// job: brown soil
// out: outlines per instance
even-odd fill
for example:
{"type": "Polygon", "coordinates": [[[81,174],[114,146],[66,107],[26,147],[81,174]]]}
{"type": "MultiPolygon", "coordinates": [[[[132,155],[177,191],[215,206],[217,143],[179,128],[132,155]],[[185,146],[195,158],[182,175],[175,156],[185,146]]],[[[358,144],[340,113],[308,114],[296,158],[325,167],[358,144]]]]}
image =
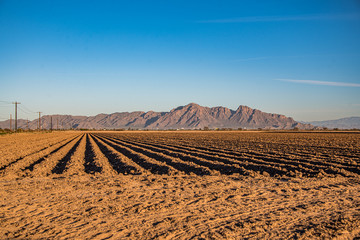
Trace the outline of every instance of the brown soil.
{"type": "Polygon", "coordinates": [[[76,132],[16,134],[0,137],[0,239],[120,239],[124,238],[137,239],[285,239],[353,239],[360,238],[360,134],[348,133],[205,132],[126,132],[76,132]]]}

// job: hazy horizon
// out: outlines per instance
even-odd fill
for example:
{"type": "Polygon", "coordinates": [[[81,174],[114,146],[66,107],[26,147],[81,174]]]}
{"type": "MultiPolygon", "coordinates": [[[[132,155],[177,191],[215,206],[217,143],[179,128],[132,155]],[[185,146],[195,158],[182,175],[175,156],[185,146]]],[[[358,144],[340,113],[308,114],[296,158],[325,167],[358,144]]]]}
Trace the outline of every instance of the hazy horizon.
{"type": "Polygon", "coordinates": [[[75,1],[0,1],[0,30],[3,34],[0,40],[0,121],[7,120],[14,111],[13,101],[21,102],[18,112],[18,119],[35,119],[39,110],[43,115],[62,114],[92,116],[103,113],[142,111],[153,111],[162,112],[194,102],[205,107],[223,106],[235,110],[240,104],[266,112],[282,114],[300,121],[312,121],[331,120],[360,115],[360,2],[355,0],[343,1],[221,1],[171,1],[132,2],[114,1],[88,2],[75,1]]]}

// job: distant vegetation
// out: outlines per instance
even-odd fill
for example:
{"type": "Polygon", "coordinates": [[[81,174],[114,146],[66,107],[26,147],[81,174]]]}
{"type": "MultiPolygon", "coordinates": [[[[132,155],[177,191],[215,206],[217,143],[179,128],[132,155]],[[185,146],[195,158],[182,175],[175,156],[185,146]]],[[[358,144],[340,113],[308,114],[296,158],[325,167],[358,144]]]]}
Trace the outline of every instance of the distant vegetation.
{"type": "Polygon", "coordinates": [[[355,131],[360,132],[360,129],[339,129],[337,128],[333,129],[329,129],[325,127],[317,129],[312,129],[306,130],[297,128],[289,129],[275,129],[259,128],[255,129],[231,128],[214,128],[212,129],[208,127],[204,127],[202,130],[201,128],[195,129],[160,129],[156,130],[142,129],[131,129],[133,128],[126,129],[122,128],[116,129],[88,129],[84,128],[76,129],[55,129],[51,130],[47,129],[37,130],[27,129],[25,130],[20,128],[16,132],[7,128],[4,129],[0,128],[0,135],[10,134],[17,133],[30,133],[34,132],[34,133],[38,132],[45,133],[53,132],[76,131],[160,131],[158,132],[167,131],[246,131],[256,131],[279,132],[290,132],[288,131],[295,132],[345,132],[350,131],[354,132],[355,131]]]}

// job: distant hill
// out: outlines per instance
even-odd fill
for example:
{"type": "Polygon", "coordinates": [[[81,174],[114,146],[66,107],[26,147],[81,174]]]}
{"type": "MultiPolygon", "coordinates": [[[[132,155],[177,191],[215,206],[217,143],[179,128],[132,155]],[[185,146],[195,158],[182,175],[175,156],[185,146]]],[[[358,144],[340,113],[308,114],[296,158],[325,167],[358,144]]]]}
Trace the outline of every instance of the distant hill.
{"type": "MultiPolygon", "coordinates": [[[[173,109],[169,112],[153,112],[155,111],[143,112],[139,111],[133,112],[126,112],[107,114],[101,114],[89,117],[83,116],[59,115],[46,115],[41,118],[42,128],[49,129],[51,125],[50,124],[52,117],[52,122],[53,128],[67,129],[71,128],[78,129],[82,128],[93,129],[118,129],[122,128],[127,129],[197,129],[206,127],[213,128],[240,128],[255,129],[259,128],[274,129],[291,129],[295,128],[304,129],[313,129],[312,125],[297,122],[291,118],[283,115],[270,113],[265,113],[259,110],[240,105],[237,110],[232,110],[225,107],[204,107],[194,103],[191,103],[185,106],[181,106],[173,109]]],[[[38,120],[34,120],[28,123],[31,129],[36,129],[38,125],[38,120]]],[[[0,128],[9,128],[9,120],[0,122],[0,128]]],[[[19,120],[18,125],[19,128],[26,128],[27,124],[25,120],[19,120]]]]}
{"type": "Polygon", "coordinates": [[[343,118],[335,120],[319,121],[307,122],[310,124],[314,125],[314,126],[331,128],[331,129],[335,128],[342,129],[352,129],[357,128],[355,129],[360,129],[360,117],[349,117],[347,118],[343,118]]]}

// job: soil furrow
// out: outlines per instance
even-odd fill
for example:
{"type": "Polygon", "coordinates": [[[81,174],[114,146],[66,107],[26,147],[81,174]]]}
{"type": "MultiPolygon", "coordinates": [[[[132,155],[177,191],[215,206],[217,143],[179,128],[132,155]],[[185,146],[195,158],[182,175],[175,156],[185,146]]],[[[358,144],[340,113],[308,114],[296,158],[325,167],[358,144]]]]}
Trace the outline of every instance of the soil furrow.
{"type": "MultiPolygon", "coordinates": [[[[184,161],[187,161],[192,162],[198,165],[207,167],[208,168],[213,171],[214,170],[215,170],[223,174],[230,175],[228,174],[239,173],[244,175],[248,175],[248,172],[244,171],[244,169],[238,166],[234,165],[227,165],[223,163],[216,161],[211,161],[204,159],[189,156],[184,154],[178,153],[166,152],[167,155],[179,158],[184,161]]],[[[132,145],[121,142],[118,140],[112,139],[112,141],[115,141],[119,144],[124,145],[130,148],[135,150],[139,150],[139,148],[132,145]]]]}
{"type": "MultiPolygon", "coordinates": [[[[266,163],[262,162],[260,164],[256,164],[251,162],[246,161],[237,161],[233,159],[226,158],[218,156],[213,156],[200,153],[192,152],[188,153],[174,152],[166,150],[159,148],[155,148],[150,146],[146,146],[147,148],[151,148],[155,151],[161,151],[167,155],[180,157],[181,156],[186,156],[191,159],[192,158],[207,160],[208,161],[220,163],[228,165],[234,168],[234,169],[238,168],[237,164],[238,165],[248,170],[253,171],[259,172],[259,171],[263,172],[265,171],[271,175],[271,176],[278,175],[284,175],[287,173],[286,172],[275,167],[269,166],[268,167],[266,163]]],[[[132,144],[139,145],[132,142],[130,143],[132,144]]]]}
{"type": "MultiPolygon", "coordinates": [[[[99,147],[95,142],[90,133],[89,136],[89,140],[91,147],[92,150],[94,154],[94,160],[95,164],[101,167],[101,174],[108,175],[116,175],[117,173],[112,166],[109,161],[110,161],[102,152],[99,147]]],[[[135,166],[135,170],[137,170],[135,166]]]]}
{"type": "Polygon", "coordinates": [[[304,173],[309,176],[316,176],[322,171],[328,174],[333,175],[339,174],[337,175],[347,176],[353,173],[360,174],[360,169],[353,167],[347,167],[315,161],[298,160],[296,161],[292,159],[280,156],[279,158],[270,158],[263,154],[259,153],[251,152],[250,154],[246,152],[238,153],[225,150],[208,147],[203,147],[183,145],[173,145],[163,144],[161,145],[157,144],[156,146],[175,148],[177,148],[185,152],[187,148],[190,154],[196,154],[196,150],[198,151],[207,152],[206,154],[221,156],[234,158],[235,160],[246,161],[250,161],[260,163],[259,161],[276,166],[284,168],[291,171],[296,171],[304,173]],[[350,173],[345,172],[340,170],[342,169],[350,173]]]}
{"type": "Polygon", "coordinates": [[[48,175],[53,174],[52,170],[54,169],[57,164],[69,154],[69,151],[73,149],[75,145],[77,146],[80,142],[81,138],[82,139],[83,135],[81,135],[60,149],[56,152],[52,154],[47,157],[40,159],[34,163],[24,169],[27,173],[33,176],[44,176],[48,175]]]}
{"type": "MultiPolygon", "coordinates": [[[[204,147],[196,146],[196,148],[206,150],[217,152],[227,152],[233,154],[237,154],[241,155],[245,154],[249,154],[250,158],[253,155],[260,157],[267,157],[271,158],[275,157],[286,160],[296,160],[302,163],[306,162],[307,163],[321,166],[325,165],[326,166],[340,167],[343,165],[352,168],[356,168],[358,164],[354,164],[338,161],[337,159],[333,160],[328,157],[337,155],[342,157],[342,154],[338,152],[330,154],[321,153],[316,147],[311,147],[313,148],[310,152],[308,147],[305,154],[298,153],[293,150],[289,151],[289,146],[285,144],[281,144],[281,148],[274,149],[272,144],[271,148],[263,152],[256,151],[246,148],[244,150],[224,149],[225,148],[219,149],[218,147],[208,146],[204,147]],[[311,160],[315,158],[317,160],[311,160]]],[[[347,155],[348,158],[353,160],[355,159],[359,159],[358,152],[353,151],[353,155],[347,155]]],[[[189,146],[189,142],[185,142],[180,145],[189,146]]],[[[177,142],[178,145],[181,142],[177,142]]],[[[297,146],[298,148],[301,146],[297,146]]]]}
{"type": "MultiPolygon", "coordinates": [[[[151,149],[155,151],[167,151],[165,150],[173,151],[178,154],[178,152],[190,155],[208,159],[216,160],[222,157],[228,159],[232,159],[237,162],[245,162],[258,164],[263,165],[269,165],[272,167],[279,169],[283,168],[288,172],[292,171],[294,175],[296,171],[304,173],[309,176],[315,176],[319,173],[310,169],[302,167],[299,167],[299,163],[295,166],[290,165],[290,166],[282,162],[280,163],[269,161],[273,159],[270,159],[267,161],[260,159],[247,158],[243,157],[239,158],[232,155],[217,153],[217,154],[202,150],[198,150],[190,147],[180,147],[171,145],[171,146],[163,144],[163,145],[149,143],[137,142],[134,144],[139,144],[143,146],[151,149]]],[[[131,143],[135,143],[132,141],[125,141],[131,143]]]]}
{"type": "MultiPolygon", "coordinates": [[[[0,171],[1,171],[10,166],[24,159],[33,155],[38,154],[45,150],[50,148],[56,145],[58,145],[68,141],[68,135],[64,140],[64,137],[60,138],[61,140],[57,142],[53,143],[48,143],[48,145],[39,149],[37,149],[32,146],[29,149],[31,152],[25,155],[22,152],[22,156],[17,158],[18,159],[13,160],[13,157],[12,160],[3,158],[2,161],[3,166],[1,168],[0,166],[0,171]]],[[[43,143],[40,145],[39,143],[39,146],[42,146],[47,145],[43,143]]],[[[58,139],[57,137],[56,139],[58,139]]]]}
{"type": "Polygon", "coordinates": [[[133,174],[135,175],[140,174],[144,171],[146,171],[141,166],[141,165],[134,164],[131,160],[121,153],[116,150],[112,147],[107,144],[100,139],[92,136],[92,138],[94,142],[94,146],[95,146],[100,149],[99,150],[98,154],[101,152],[107,159],[108,162],[117,173],[128,174],[133,174]]]}
{"type": "Polygon", "coordinates": [[[171,169],[171,167],[160,163],[153,159],[149,158],[144,155],[140,153],[138,153],[122,145],[118,145],[118,144],[111,141],[107,140],[102,137],[96,136],[112,147],[142,167],[148,170],[154,174],[171,174],[172,172],[176,172],[176,170],[175,169],[171,169]]]}
{"type": "Polygon", "coordinates": [[[55,145],[49,148],[47,148],[42,151],[24,158],[20,160],[15,163],[11,164],[6,168],[3,171],[4,174],[13,173],[18,174],[22,174],[22,170],[28,170],[32,171],[34,166],[39,163],[40,163],[53,154],[55,154],[59,151],[64,147],[69,144],[77,138],[80,136],[75,136],[77,137],[72,138],[69,140],[67,139],[65,143],[62,142],[55,145]]]}
{"type": "MultiPolygon", "coordinates": [[[[212,148],[215,150],[219,149],[231,152],[236,152],[240,154],[253,152],[257,154],[262,150],[262,154],[271,158],[276,157],[280,157],[288,158],[292,160],[298,160],[301,162],[305,158],[309,160],[316,159],[316,161],[321,161],[338,164],[350,167],[357,167],[358,164],[353,164],[354,161],[360,162],[360,156],[359,151],[356,151],[357,147],[345,148],[335,148],[318,146],[321,148],[317,148],[315,146],[292,144],[288,142],[280,143],[266,142],[267,147],[264,150],[264,142],[252,141],[237,141],[236,147],[232,148],[229,148],[227,143],[214,146],[212,140],[203,141],[203,139],[197,139],[196,144],[194,144],[194,139],[184,138],[186,139],[174,139],[170,138],[165,141],[162,137],[161,139],[157,139],[158,143],[165,144],[169,144],[174,143],[182,145],[201,146],[212,148]],[[342,152],[349,152],[346,156],[342,152]],[[331,159],[336,155],[337,159],[331,159]],[[344,160],[339,161],[339,157],[344,160]],[[288,155],[289,151],[292,155],[288,155]],[[253,151],[254,148],[258,150],[253,151]],[[240,149],[239,146],[243,146],[240,149]],[[345,160],[342,156],[345,156],[345,160]]],[[[134,140],[134,136],[123,136],[131,139],[134,140]]],[[[308,134],[311,136],[315,134],[308,134]]],[[[243,134],[239,134],[240,137],[243,134]]],[[[143,140],[147,138],[142,138],[143,140]]]]}
{"type": "MultiPolygon", "coordinates": [[[[85,165],[86,152],[87,135],[89,134],[84,134],[84,135],[81,139],[77,147],[74,146],[73,148],[76,148],[72,155],[71,155],[69,160],[66,165],[64,171],[61,173],[65,173],[71,175],[84,175],[85,173],[85,169],[84,165],[85,165]]],[[[70,149],[69,154],[71,151],[70,149]]]]}
{"type": "Polygon", "coordinates": [[[360,150],[360,132],[338,134],[307,132],[239,131],[83,131],[28,133],[18,133],[0,136],[0,168],[6,166],[0,173],[0,239],[204,239],[360,239],[360,173],[360,150]]]}
{"type": "Polygon", "coordinates": [[[52,173],[61,174],[64,172],[67,166],[67,165],[71,159],[73,155],[78,148],[78,147],[80,144],[85,139],[85,135],[83,135],[80,140],[76,142],[76,143],[68,152],[61,160],[59,160],[55,167],[51,170],[52,173]]]}
{"type": "MultiPolygon", "coordinates": [[[[207,168],[193,164],[191,163],[193,162],[185,162],[178,158],[171,157],[161,153],[161,152],[156,149],[153,151],[143,148],[139,147],[131,146],[131,144],[128,145],[125,143],[127,147],[128,147],[132,149],[137,152],[139,152],[153,159],[166,163],[166,164],[171,166],[178,170],[183,172],[187,174],[191,173],[202,176],[203,175],[210,175],[212,171],[207,168]]],[[[111,139],[116,140],[112,138],[107,138],[107,139],[111,139]]],[[[122,145],[125,142],[121,142],[122,145]]]]}
{"type": "Polygon", "coordinates": [[[186,150],[191,152],[195,152],[199,151],[208,154],[218,156],[228,157],[233,158],[236,160],[240,160],[251,161],[257,163],[262,163],[269,164],[273,166],[287,169],[287,171],[300,172],[305,175],[309,177],[316,177],[319,173],[323,172],[332,175],[337,175],[348,176],[354,175],[351,173],[358,173],[360,169],[354,168],[350,168],[330,165],[331,167],[325,165],[320,162],[316,162],[319,164],[312,164],[307,162],[285,158],[280,156],[271,158],[262,154],[254,154],[242,153],[240,154],[235,152],[221,151],[223,150],[215,151],[211,148],[199,147],[179,146],[169,145],[163,144],[167,147],[174,147],[182,150],[186,150]],[[341,171],[343,170],[348,171],[348,172],[341,171]]]}
{"type": "Polygon", "coordinates": [[[2,157],[3,163],[15,160],[19,158],[24,157],[37,151],[39,151],[45,146],[53,145],[66,139],[77,134],[73,133],[67,133],[60,136],[55,133],[41,135],[34,133],[26,142],[22,141],[15,141],[1,146],[0,153],[2,157]],[[28,147],[31,145],[31,148],[28,147]]]}
{"type": "Polygon", "coordinates": [[[95,159],[95,154],[91,145],[90,140],[89,134],[86,134],[86,139],[85,156],[85,160],[84,164],[85,172],[93,174],[94,173],[98,173],[102,171],[102,167],[98,165],[95,159]]]}

